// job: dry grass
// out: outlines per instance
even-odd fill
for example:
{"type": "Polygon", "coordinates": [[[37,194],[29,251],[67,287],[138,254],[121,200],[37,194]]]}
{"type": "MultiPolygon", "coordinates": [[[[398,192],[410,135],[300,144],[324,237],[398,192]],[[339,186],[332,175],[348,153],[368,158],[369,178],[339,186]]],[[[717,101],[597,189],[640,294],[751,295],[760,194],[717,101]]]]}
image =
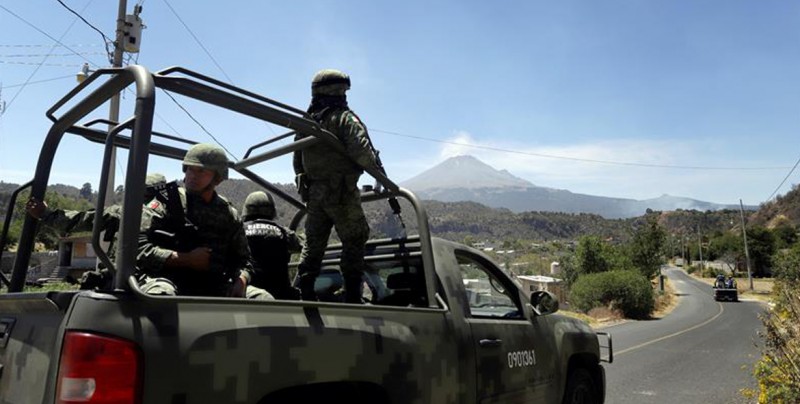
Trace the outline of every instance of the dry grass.
{"type": "Polygon", "coordinates": [[[656,291],[655,308],[654,312],[652,315],[653,318],[662,318],[671,312],[678,304],[678,300],[676,297],[676,292],[671,282],[665,278],[665,289],[664,293],[660,293],[660,291],[656,291]]]}

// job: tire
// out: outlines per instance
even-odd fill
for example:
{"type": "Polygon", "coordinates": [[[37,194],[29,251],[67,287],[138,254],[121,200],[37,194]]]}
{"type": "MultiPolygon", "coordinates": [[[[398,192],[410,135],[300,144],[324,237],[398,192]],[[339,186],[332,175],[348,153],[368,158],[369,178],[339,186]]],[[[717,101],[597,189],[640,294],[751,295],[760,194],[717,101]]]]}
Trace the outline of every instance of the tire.
{"type": "Polygon", "coordinates": [[[596,404],[602,402],[598,396],[598,392],[593,379],[589,371],[583,367],[578,367],[571,370],[568,377],[563,400],[563,404],[596,404]]]}

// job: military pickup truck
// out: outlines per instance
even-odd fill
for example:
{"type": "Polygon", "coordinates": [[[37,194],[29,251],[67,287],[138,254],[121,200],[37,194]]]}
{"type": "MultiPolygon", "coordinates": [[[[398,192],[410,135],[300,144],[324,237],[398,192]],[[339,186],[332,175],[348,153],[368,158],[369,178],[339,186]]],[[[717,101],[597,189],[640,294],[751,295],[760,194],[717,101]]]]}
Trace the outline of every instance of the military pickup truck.
{"type": "MultiPolygon", "coordinates": [[[[318,142],[327,142],[333,150],[342,150],[332,134],[321,129],[305,112],[177,66],[154,73],[140,66],[98,70],[46,112],[53,124],[44,141],[34,177],[12,194],[12,200],[29,187],[32,197],[43,198],[57,147],[66,133],[102,144],[104,151],[92,244],[99,260],[115,274],[113,288],[22,294],[37,225],[35,218],[26,218],[10,281],[3,275],[10,293],[0,294],[0,403],[301,403],[337,401],[352,403],[603,403],[606,377],[600,360],[612,361],[611,336],[597,334],[583,322],[557,314],[558,303],[550,292],[524,290],[480,251],[431,236],[424,207],[410,191],[398,187],[374,166],[364,169],[383,186],[362,191],[362,202],[380,203],[391,197],[400,198],[416,219],[416,234],[368,241],[365,253],[370,272],[363,285],[364,305],[319,301],[254,301],[232,298],[151,296],[142,293],[133,277],[145,178],[150,157],[181,160],[191,141],[152,130],[157,88],[232,112],[286,128],[290,131],[255,145],[229,167],[298,209],[290,225],[296,229],[304,216],[304,204],[252,171],[250,167],[318,142]],[[125,190],[114,261],[100,242],[100,216],[105,208],[106,172],[115,165],[110,156],[114,148],[127,150],[125,190]],[[118,123],[88,116],[120,91],[132,91],[132,115],[118,123]],[[296,132],[311,135],[299,141],[277,142],[292,138],[296,132]],[[268,144],[270,149],[250,155],[268,144]]],[[[341,245],[331,245],[323,262],[327,274],[337,273],[341,245]]],[[[319,287],[329,290],[336,276],[321,276],[319,287]]],[[[7,212],[1,244],[5,242],[11,211],[7,212]]]]}

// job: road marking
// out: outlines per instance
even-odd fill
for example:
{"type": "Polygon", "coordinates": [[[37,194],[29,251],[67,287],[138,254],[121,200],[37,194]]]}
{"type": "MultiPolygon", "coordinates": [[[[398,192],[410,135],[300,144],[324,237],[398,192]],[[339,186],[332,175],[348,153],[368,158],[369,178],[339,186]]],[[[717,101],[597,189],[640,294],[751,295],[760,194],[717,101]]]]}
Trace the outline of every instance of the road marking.
{"type": "Polygon", "coordinates": [[[654,343],[662,341],[685,333],[696,329],[706,325],[718,318],[724,311],[722,304],[718,302],[716,302],[719,308],[719,312],[711,318],[703,322],[678,332],[660,337],[656,339],[616,352],[614,352],[614,356],[618,356],[625,353],[650,345],[654,343]]]}

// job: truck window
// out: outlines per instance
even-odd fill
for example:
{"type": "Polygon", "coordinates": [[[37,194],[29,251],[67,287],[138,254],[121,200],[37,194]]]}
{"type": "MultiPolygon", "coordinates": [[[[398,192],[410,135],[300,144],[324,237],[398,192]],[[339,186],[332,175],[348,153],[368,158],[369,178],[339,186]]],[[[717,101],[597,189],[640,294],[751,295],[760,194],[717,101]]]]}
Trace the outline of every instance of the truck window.
{"type": "Polygon", "coordinates": [[[464,253],[458,253],[456,257],[459,265],[469,305],[471,315],[476,317],[499,318],[507,319],[522,318],[522,312],[517,300],[513,297],[518,291],[504,279],[495,274],[488,264],[482,263],[479,257],[473,257],[464,253]]]}

